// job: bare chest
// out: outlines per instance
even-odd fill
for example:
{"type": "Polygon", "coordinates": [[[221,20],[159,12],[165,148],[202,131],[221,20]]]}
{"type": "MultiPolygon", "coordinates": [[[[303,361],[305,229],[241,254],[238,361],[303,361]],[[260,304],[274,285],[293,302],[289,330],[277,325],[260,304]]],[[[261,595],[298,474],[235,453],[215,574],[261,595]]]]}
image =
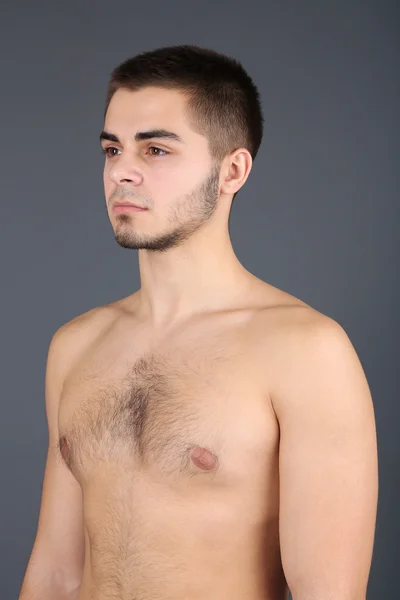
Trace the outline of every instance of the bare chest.
{"type": "Polygon", "coordinates": [[[64,460],[77,479],[83,482],[104,465],[136,472],[151,469],[168,477],[184,479],[198,475],[223,481],[235,479],[263,468],[276,447],[277,433],[266,398],[253,364],[246,359],[230,355],[208,356],[204,354],[167,353],[154,351],[129,360],[108,361],[100,368],[95,360],[86,362],[66,381],[60,404],[59,416],[60,450],[64,460]]]}

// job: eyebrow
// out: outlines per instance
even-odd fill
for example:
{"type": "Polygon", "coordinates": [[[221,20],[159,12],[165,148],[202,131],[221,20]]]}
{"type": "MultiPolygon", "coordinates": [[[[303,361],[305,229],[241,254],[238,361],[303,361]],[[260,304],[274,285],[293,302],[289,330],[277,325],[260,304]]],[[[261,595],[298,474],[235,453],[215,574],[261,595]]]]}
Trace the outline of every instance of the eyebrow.
{"type": "MultiPolygon", "coordinates": [[[[152,139],[167,139],[179,142],[180,143],[184,143],[182,139],[178,134],[162,129],[155,129],[135,133],[134,140],[138,142],[140,141],[152,139]]],[[[111,141],[117,143],[121,143],[118,137],[113,134],[103,130],[100,135],[100,141],[105,140],[111,141]]]]}

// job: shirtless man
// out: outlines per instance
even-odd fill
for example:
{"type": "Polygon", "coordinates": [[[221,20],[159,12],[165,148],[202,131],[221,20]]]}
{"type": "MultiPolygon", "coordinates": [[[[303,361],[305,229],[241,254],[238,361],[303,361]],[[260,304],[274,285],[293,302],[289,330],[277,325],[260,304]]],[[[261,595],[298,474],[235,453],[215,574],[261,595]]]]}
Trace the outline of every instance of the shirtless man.
{"type": "Polygon", "coordinates": [[[188,46],[157,50],[137,56],[112,72],[101,142],[105,154],[104,181],[107,210],[118,244],[139,250],[141,289],[122,300],[91,310],[58,329],[50,344],[46,377],[46,402],[49,432],[49,444],[38,529],[19,600],[283,600],[291,589],[294,600],[365,600],[373,547],[378,487],[376,435],[373,406],[367,381],[353,346],[340,324],[298,299],[254,277],[236,258],[229,238],[228,223],[232,199],[247,180],[262,137],[262,117],[257,89],[239,62],[204,49],[188,46]]]}

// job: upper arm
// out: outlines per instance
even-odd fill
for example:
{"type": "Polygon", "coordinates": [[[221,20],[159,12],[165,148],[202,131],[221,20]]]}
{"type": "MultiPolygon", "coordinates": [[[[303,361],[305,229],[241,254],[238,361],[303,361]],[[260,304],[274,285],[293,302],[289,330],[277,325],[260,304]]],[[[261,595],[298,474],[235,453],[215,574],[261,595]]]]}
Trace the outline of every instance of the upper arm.
{"type": "Polygon", "coordinates": [[[46,411],[49,435],[49,443],[43,483],[42,497],[37,532],[24,583],[26,585],[44,583],[51,580],[67,590],[72,590],[78,587],[81,581],[84,556],[84,537],[81,488],[62,460],[59,450],[58,419],[58,409],[64,374],[66,355],[65,326],[56,332],[50,344],[47,362],[45,387],[46,399],[46,411]]]}
{"type": "Polygon", "coordinates": [[[358,600],[365,599],[373,548],[378,490],[378,471],[375,420],[372,401],[365,375],[357,355],[344,330],[334,321],[326,317],[312,321],[291,337],[286,347],[281,365],[285,372],[280,374],[271,398],[280,428],[279,472],[280,476],[280,537],[282,564],[288,584],[294,599],[358,600]]]}

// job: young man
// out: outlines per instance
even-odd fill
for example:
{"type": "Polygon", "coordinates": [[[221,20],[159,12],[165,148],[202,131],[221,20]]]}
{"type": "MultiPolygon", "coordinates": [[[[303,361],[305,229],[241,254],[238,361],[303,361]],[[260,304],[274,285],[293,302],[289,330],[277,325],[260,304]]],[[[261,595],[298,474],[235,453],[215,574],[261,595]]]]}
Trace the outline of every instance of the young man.
{"type": "Polygon", "coordinates": [[[118,244],[139,250],[141,289],[120,301],[91,310],[58,329],[49,348],[46,384],[49,445],[38,530],[19,599],[24,600],[111,600],[283,600],[291,589],[294,600],[365,600],[373,546],[378,488],[376,433],[373,406],[367,381],[353,346],[340,325],[298,299],[256,278],[243,267],[234,253],[227,228],[233,198],[246,181],[262,139],[263,120],[258,91],[240,63],[228,57],[193,46],[177,46],[140,54],[114,69],[109,87],[101,143],[105,155],[104,182],[107,210],[118,244]]]}

